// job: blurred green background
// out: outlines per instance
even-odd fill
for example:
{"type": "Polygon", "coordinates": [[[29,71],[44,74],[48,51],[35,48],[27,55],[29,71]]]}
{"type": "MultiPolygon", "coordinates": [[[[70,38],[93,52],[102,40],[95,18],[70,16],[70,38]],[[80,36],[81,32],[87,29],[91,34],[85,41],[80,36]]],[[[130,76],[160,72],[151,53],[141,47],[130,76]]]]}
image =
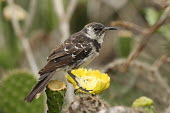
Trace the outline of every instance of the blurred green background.
{"type": "MultiPolygon", "coordinates": [[[[61,32],[62,21],[56,13],[56,7],[55,0],[37,0],[34,4],[33,0],[12,0],[15,7],[10,5],[6,0],[0,0],[0,113],[42,113],[44,110],[44,96],[30,104],[24,102],[24,98],[36,81],[36,76],[38,75],[33,74],[31,69],[22,44],[22,39],[17,35],[11,20],[15,16],[21,28],[24,38],[28,39],[29,44],[31,48],[38,69],[42,68],[46,62],[46,57],[49,55],[50,51],[64,40],[62,30],[61,32]],[[15,10],[12,12],[19,12],[18,17],[11,12],[11,10],[15,10]],[[32,18],[28,26],[26,24],[31,16],[32,18]],[[33,11],[33,15],[30,16],[31,8],[33,11]]],[[[154,100],[156,112],[160,113],[166,111],[170,108],[170,69],[170,61],[168,62],[164,61],[158,70],[153,70],[154,63],[163,55],[169,58],[170,56],[170,18],[168,18],[166,24],[163,24],[151,37],[146,47],[129,68],[126,72],[122,72],[117,69],[111,68],[105,71],[104,69],[114,62],[118,64],[129,56],[129,55],[137,46],[141,38],[141,34],[132,30],[117,26],[118,30],[114,32],[108,32],[106,36],[105,41],[100,52],[100,56],[95,59],[87,68],[92,68],[107,72],[111,78],[111,84],[109,88],[101,94],[102,98],[108,102],[111,106],[116,105],[121,105],[130,106],[135,99],[141,96],[146,96],[154,100]]],[[[164,0],[61,0],[64,5],[65,12],[70,3],[76,1],[76,5],[71,17],[67,22],[68,29],[70,29],[63,34],[71,34],[80,30],[87,24],[91,22],[100,22],[107,26],[111,26],[111,21],[121,20],[130,22],[138,25],[142,28],[147,28],[154,25],[162,14],[164,10],[163,5],[167,2],[164,0]]],[[[61,75],[56,78],[64,80],[64,75],[61,75]]],[[[66,17],[62,17],[63,21],[66,17]]],[[[115,68],[120,68],[119,66],[115,68]]]]}

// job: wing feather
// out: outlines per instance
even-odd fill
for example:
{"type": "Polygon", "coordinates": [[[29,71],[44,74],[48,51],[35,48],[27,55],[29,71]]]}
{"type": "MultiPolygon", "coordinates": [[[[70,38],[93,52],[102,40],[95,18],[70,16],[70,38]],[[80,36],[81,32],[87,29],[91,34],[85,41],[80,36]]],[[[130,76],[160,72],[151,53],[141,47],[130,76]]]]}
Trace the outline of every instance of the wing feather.
{"type": "Polygon", "coordinates": [[[61,57],[69,54],[73,52],[74,51],[75,51],[74,45],[71,43],[65,43],[67,44],[63,44],[56,48],[57,49],[52,50],[52,51],[48,58],[47,57],[47,61],[53,60],[53,59],[61,57]]]}
{"type": "Polygon", "coordinates": [[[88,55],[92,49],[90,45],[89,47],[90,44],[85,41],[84,42],[84,38],[78,35],[76,35],[76,37],[68,39],[65,43],[62,44],[58,47],[52,51],[47,60],[48,62],[46,66],[39,71],[40,76],[41,75],[45,73],[53,71],[59,68],[66,67],[64,66],[69,66],[81,59],[82,59],[88,55]]]}
{"type": "Polygon", "coordinates": [[[58,68],[61,68],[66,66],[72,63],[71,60],[71,55],[67,55],[62,57],[61,57],[57,59],[54,59],[48,62],[46,66],[39,71],[40,76],[41,75],[48,72],[54,71],[58,68]]]}

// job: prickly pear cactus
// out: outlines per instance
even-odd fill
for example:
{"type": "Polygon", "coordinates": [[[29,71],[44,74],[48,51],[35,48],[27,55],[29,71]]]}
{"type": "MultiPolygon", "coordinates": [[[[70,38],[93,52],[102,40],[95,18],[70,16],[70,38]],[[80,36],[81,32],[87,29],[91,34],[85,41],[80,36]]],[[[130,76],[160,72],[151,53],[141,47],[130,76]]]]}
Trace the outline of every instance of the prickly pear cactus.
{"type": "Polygon", "coordinates": [[[143,108],[143,110],[147,113],[154,113],[154,104],[153,100],[147,97],[143,96],[137,99],[133,102],[132,107],[136,108],[139,107],[143,108]]]}
{"type": "Polygon", "coordinates": [[[51,80],[53,81],[50,81],[45,91],[47,96],[47,103],[48,109],[47,113],[61,113],[62,108],[64,101],[64,99],[66,91],[66,84],[64,82],[55,80],[51,80]]]}
{"type": "Polygon", "coordinates": [[[0,109],[1,109],[3,113],[43,113],[44,111],[44,104],[43,95],[37,100],[35,100],[31,103],[26,103],[24,100],[24,98],[28,93],[36,82],[36,80],[31,73],[30,73],[23,71],[13,71],[8,74],[9,75],[4,76],[4,77],[0,83],[0,109]]]}

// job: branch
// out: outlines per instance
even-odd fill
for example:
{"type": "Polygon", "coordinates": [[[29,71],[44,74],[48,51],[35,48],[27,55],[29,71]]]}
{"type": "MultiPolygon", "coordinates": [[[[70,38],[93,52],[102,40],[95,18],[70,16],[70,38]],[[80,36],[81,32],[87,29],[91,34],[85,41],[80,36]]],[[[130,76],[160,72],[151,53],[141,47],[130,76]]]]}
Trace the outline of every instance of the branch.
{"type": "Polygon", "coordinates": [[[62,0],[54,0],[54,4],[56,15],[58,16],[59,20],[59,29],[61,33],[62,37],[61,43],[62,42],[69,37],[70,33],[70,25],[68,19],[67,19],[65,14],[67,13],[64,11],[64,5],[62,0]]]}
{"type": "Polygon", "coordinates": [[[22,45],[24,49],[25,54],[31,69],[37,79],[38,75],[36,74],[38,74],[38,70],[39,70],[34,57],[28,40],[26,37],[23,37],[21,40],[22,45]]]}
{"type": "Polygon", "coordinates": [[[163,63],[167,61],[168,57],[166,55],[162,55],[159,59],[154,62],[152,66],[155,70],[158,70],[163,63]]]}
{"type": "Polygon", "coordinates": [[[154,25],[150,28],[144,28],[142,29],[138,26],[137,25],[126,22],[124,22],[120,24],[120,23],[119,21],[119,25],[121,25],[127,28],[132,28],[137,31],[141,33],[142,37],[140,44],[139,44],[129,56],[123,67],[122,71],[126,71],[130,64],[141,52],[146,46],[148,42],[151,38],[151,35],[164,24],[169,16],[170,12],[170,6],[166,8],[164,12],[160,18],[156,23],[155,25],[154,25]]]}
{"type": "MultiPolygon", "coordinates": [[[[144,72],[148,72],[148,75],[154,75],[155,78],[163,88],[165,88],[167,93],[170,94],[170,88],[166,80],[163,78],[158,70],[154,70],[156,69],[150,65],[147,64],[136,60],[134,60],[130,65],[131,67],[139,69],[143,71],[144,72]]],[[[126,59],[118,59],[116,60],[115,60],[109,64],[104,68],[103,72],[107,73],[111,70],[114,70],[121,71],[122,67],[122,66],[126,61],[126,59]]]]}
{"type": "MultiPolygon", "coordinates": [[[[69,37],[70,33],[70,23],[69,23],[77,4],[78,0],[70,0],[68,7],[67,8],[66,7],[67,11],[64,10],[64,7],[63,0],[53,0],[54,4],[54,6],[55,12],[58,17],[59,21],[59,29],[62,36],[62,38],[61,42],[63,42],[69,37]]],[[[74,96],[72,90],[73,92],[73,86],[72,88],[68,82],[67,83],[68,88],[66,88],[70,91],[67,91],[67,97],[68,103],[70,103],[74,100],[74,96]]]]}
{"type": "Polygon", "coordinates": [[[70,34],[70,22],[69,24],[72,15],[76,7],[78,1],[76,0],[71,0],[68,6],[67,11],[64,10],[64,5],[62,0],[54,0],[54,6],[57,17],[58,15],[59,21],[59,28],[62,36],[62,40],[61,40],[62,42],[68,38],[70,34]]]}
{"type": "MultiPolygon", "coordinates": [[[[18,21],[15,16],[16,15],[12,15],[12,24],[16,35],[20,40],[24,49],[25,54],[31,69],[37,79],[37,76],[36,76],[38,72],[38,68],[33,55],[30,45],[28,40],[23,33],[23,31],[22,31],[18,21]]],[[[13,5],[13,3],[14,5],[13,0],[7,0],[7,2],[9,5],[13,5]]]]}
{"type": "Polygon", "coordinates": [[[71,18],[76,7],[78,1],[76,0],[71,0],[66,12],[66,16],[69,21],[70,21],[71,18]]]}
{"type": "Polygon", "coordinates": [[[57,17],[58,15],[59,21],[63,21],[61,20],[64,19],[64,12],[65,14],[64,10],[64,6],[62,2],[62,0],[54,0],[54,6],[57,17]]]}
{"type": "Polygon", "coordinates": [[[153,33],[158,29],[160,28],[158,27],[160,27],[165,23],[169,16],[170,12],[170,4],[169,7],[167,7],[162,15],[155,25],[149,29],[150,34],[153,33]]]}
{"type": "Polygon", "coordinates": [[[29,29],[32,24],[31,24],[35,13],[37,4],[37,0],[32,0],[30,1],[29,10],[29,14],[25,21],[24,26],[24,31],[23,29],[24,33],[27,33],[29,29]]]}
{"type": "Polygon", "coordinates": [[[112,24],[110,25],[115,26],[120,26],[124,27],[128,29],[134,30],[138,32],[143,34],[144,33],[144,29],[136,24],[130,22],[124,21],[114,21],[110,23],[112,24]]]}

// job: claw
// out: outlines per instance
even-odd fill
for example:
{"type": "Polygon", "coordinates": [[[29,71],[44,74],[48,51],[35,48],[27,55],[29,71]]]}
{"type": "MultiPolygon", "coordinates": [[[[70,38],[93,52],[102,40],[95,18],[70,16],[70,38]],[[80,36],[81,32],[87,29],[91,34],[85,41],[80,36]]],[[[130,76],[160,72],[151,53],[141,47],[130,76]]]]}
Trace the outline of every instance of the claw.
{"type": "Polygon", "coordinates": [[[79,88],[74,90],[74,94],[76,94],[76,93],[79,88]]]}
{"type": "Polygon", "coordinates": [[[74,90],[74,93],[76,93],[78,89],[80,89],[85,92],[86,92],[90,93],[89,92],[94,90],[87,90],[84,88],[80,86],[79,88],[74,90]]]}
{"type": "Polygon", "coordinates": [[[91,90],[87,90],[84,88],[80,87],[81,90],[86,92],[93,91],[91,90]]]}
{"type": "Polygon", "coordinates": [[[74,90],[74,92],[75,94],[77,90],[80,89],[85,92],[86,92],[90,93],[88,92],[93,90],[87,90],[80,85],[76,79],[76,76],[75,75],[70,72],[72,71],[68,71],[68,73],[76,83],[79,88],[74,90]]]}

